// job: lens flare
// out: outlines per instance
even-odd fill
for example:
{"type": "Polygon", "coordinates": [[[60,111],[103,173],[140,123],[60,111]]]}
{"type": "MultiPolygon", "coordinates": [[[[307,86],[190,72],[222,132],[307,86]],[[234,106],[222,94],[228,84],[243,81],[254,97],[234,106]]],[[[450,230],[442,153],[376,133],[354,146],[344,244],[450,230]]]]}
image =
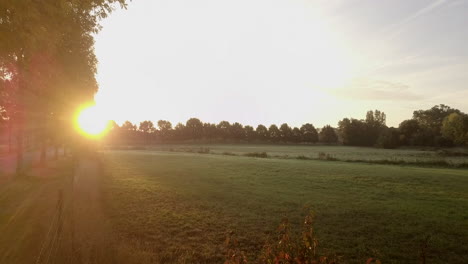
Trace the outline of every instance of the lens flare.
{"type": "Polygon", "coordinates": [[[76,123],[78,130],[88,137],[92,137],[94,138],[102,136],[106,132],[108,127],[109,121],[106,117],[105,113],[95,105],[87,106],[83,108],[79,111],[76,119],[76,123]]]}

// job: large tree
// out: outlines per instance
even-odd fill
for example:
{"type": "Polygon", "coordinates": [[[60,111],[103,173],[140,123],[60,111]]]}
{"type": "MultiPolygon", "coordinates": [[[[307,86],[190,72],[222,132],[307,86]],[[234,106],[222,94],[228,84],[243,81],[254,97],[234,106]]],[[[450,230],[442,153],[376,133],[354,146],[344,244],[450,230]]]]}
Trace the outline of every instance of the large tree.
{"type": "Polygon", "coordinates": [[[444,118],[442,125],[441,131],[443,136],[451,140],[456,144],[461,145],[468,145],[468,115],[455,112],[444,118]]]}
{"type": "Polygon", "coordinates": [[[1,78],[10,80],[14,83],[8,94],[8,99],[15,107],[10,109],[8,115],[15,124],[17,139],[17,172],[21,169],[23,149],[23,136],[26,129],[39,132],[41,138],[45,138],[46,127],[71,120],[77,105],[92,98],[97,86],[95,81],[96,63],[93,47],[94,41],[92,36],[100,30],[99,20],[107,16],[112,10],[115,3],[125,6],[125,0],[82,0],[78,1],[62,0],[45,0],[41,1],[31,0],[5,0],[0,2],[0,69],[1,78]]]}
{"type": "Polygon", "coordinates": [[[304,142],[311,143],[316,143],[318,140],[318,133],[316,129],[312,124],[308,123],[301,125],[300,131],[302,132],[302,139],[304,142]]]}

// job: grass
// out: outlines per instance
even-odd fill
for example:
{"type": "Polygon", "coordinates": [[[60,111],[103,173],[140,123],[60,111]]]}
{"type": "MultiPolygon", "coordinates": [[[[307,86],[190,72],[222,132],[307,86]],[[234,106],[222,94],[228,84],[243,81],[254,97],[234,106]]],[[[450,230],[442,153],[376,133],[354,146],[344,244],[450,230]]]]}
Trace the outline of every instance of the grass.
{"type": "MultiPolygon", "coordinates": [[[[441,167],[461,167],[468,168],[468,150],[464,149],[444,149],[436,151],[432,150],[406,149],[383,149],[360,147],[336,146],[328,146],[292,145],[230,144],[166,144],[162,145],[154,145],[143,148],[139,147],[132,150],[147,150],[196,153],[208,149],[210,154],[214,154],[248,156],[253,153],[266,153],[268,157],[278,158],[305,159],[337,160],[339,161],[384,164],[409,165],[416,166],[441,167]]],[[[110,147],[112,150],[116,147],[110,147]]]]}
{"type": "MultiPolygon", "coordinates": [[[[430,168],[307,160],[313,150],[302,147],[260,146],[256,147],[210,146],[210,153],[218,152],[225,155],[201,155],[197,153],[142,151],[108,151],[103,154],[104,170],[103,186],[105,210],[115,231],[135,254],[149,255],[152,262],[219,263],[223,261],[223,243],[229,231],[235,231],[242,250],[246,252],[249,260],[254,261],[268,237],[272,235],[282,218],[287,216],[295,226],[299,226],[306,212],[305,207],[310,207],[317,215],[315,228],[320,245],[320,254],[336,254],[341,257],[344,263],[365,263],[368,257],[377,257],[385,263],[417,263],[420,243],[429,235],[428,263],[462,263],[468,259],[468,174],[466,170],[443,168],[430,168]],[[247,153],[261,153],[268,149],[268,155],[289,155],[292,159],[261,159],[242,156],[247,153]]],[[[343,148],[322,147],[319,151],[330,153],[331,157],[347,155],[366,155],[359,149],[350,148],[351,154],[341,154],[343,148]]],[[[200,146],[192,148],[199,151],[200,146]]]]}

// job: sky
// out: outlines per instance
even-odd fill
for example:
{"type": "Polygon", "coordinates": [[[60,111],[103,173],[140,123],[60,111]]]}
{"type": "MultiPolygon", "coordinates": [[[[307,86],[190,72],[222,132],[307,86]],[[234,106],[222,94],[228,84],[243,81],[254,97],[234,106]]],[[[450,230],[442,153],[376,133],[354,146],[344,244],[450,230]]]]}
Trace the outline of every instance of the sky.
{"type": "Polygon", "coordinates": [[[109,117],[119,123],[129,120],[135,123],[145,120],[168,120],[175,124],[196,116],[205,122],[217,123],[223,120],[256,126],[287,123],[293,127],[312,122],[317,128],[328,124],[335,126],[343,117],[364,118],[367,110],[378,109],[386,113],[388,126],[397,126],[402,120],[411,118],[413,110],[427,109],[441,102],[468,113],[468,0],[234,0],[133,0],[126,10],[117,10],[102,22],[102,31],[96,35],[95,51],[99,61],[97,78],[100,87],[95,99],[98,106],[106,111],[109,117]]]}

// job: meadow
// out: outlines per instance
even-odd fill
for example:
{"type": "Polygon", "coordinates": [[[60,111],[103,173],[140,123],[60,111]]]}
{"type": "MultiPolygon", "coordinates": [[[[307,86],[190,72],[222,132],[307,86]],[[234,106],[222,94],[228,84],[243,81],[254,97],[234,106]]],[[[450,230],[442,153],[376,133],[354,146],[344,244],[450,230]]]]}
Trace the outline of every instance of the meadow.
{"type": "Polygon", "coordinates": [[[422,241],[429,237],[428,263],[464,263],[468,257],[468,171],[463,169],[406,166],[284,158],[285,156],[310,155],[324,151],[340,157],[363,157],[380,159],[382,155],[393,156],[400,152],[402,156],[423,158],[431,155],[421,151],[396,150],[392,151],[343,147],[241,146],[229,145],[209,146],[210,151],[197,151],[207,146],[155,146],[150,150],[111,150],[102,152],[103,177],[102,186],[104,210],[113,229],[121,241],[125,241],[127,254],[142,261],[172,263],[222,263],[224,258],[223,243],[229,231],[235,232],[241,250],[245,251],[250,261],[254,263],[268,238],[275,238],[276,230],[282,218],[287,217],[298,232],[304,216],[310,210],[316,215],[315,227],[319,245],[319,254],[340,256],[342,263],[364,263],[368,257],[377,257],[385,263],[417,263],[422,241]],[[270,158],[247,157],[242,154],[266,151],[270,158]]]}
{"type": "Polygon", "coordinates": [[[204,153],[239,156],[263,153],[272,158],[295,159],[321,159],[351,162],[377,163],[384,164],[394,164],[426,166],[461,167],[468,167],[468,149],[462,148],[440,149],[436,150],[429,148],[386,149],[373,148],[369,147],[361,147],[326,145],[285,145],[247,144],[162,144],[160,145],[120,147],[116,146],[110,146],[109,149],[168,151],[175,152],[204,153]]]}

